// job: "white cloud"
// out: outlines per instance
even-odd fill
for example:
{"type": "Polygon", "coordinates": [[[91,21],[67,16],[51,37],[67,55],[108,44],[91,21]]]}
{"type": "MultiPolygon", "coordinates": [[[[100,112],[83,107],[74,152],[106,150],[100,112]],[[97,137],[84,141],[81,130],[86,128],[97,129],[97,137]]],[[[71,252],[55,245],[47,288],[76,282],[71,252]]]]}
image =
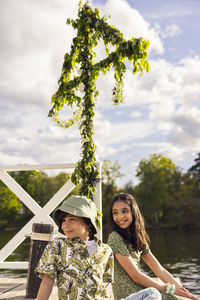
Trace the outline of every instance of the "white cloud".
{"type": "Polygon", "coordinates": [[[126,143],[131,141],[137,139],[143,138],[155,131],[154,126],[152,122],[144,121],[146,122],[140,121],[133,121],[127,122],[127,121],[115,123],[109,123],[109,127],[108,125],[108,121],[106,121],[103,120],[97,124],[96,122],[96,138],[99,142],[99,144],[103,143],[105,145],[117,145],[119,143],[126,143]]]}
{"type": "Polygon", "coordinates": [[[65,25],[66,18],[75,16],[78,0],[74,1],[67,0],[57,1],[53,0],[50,2],[30,0],[29,1],[21,0],[20,3],[16,0],[9,1],[7,0],[0,1],[1,11],[1,56],[0,61],[1,65],[0,74],[0,87],[1,95],[12,98],[21,103],[31,100],[40,105],[50,97],[56,87],[56,80],[60,75],[60,71],[64,53],[69,49],[70,43],[65,42],[71,40],[74,33],[71,27],[65,25]]]}
{"type": "Polygon", "coordinates": [[[16,164],[23,163],[27,163],[31,164],[36,163],[62,163],[75,162],[79,159],[80,147],[80,140],[79,133],[74,130],[73,128],[68,130],[63,130],[59,128],[55,128],[54,126],[50,126],[38,131],[33,129],[29,134],[26,133],[18,134],[15,138],[12,133],[7,132],[7,136],[6,140],[2,141],[1,151],[5,154],[1,155],[0,164],[2,165],[15,163],[16,164]]]}
{"type": "Polygon", "coordinates": [[[180,35],[182,32],[180,27],[176,24],[165,25],[167,26],[163,28],[162,29],[159,23],[155,23],[154,26],[154,28],[161,38],[164,39],[170,37],[174,37],[180,35]]]}
{"type": "Polygon", "coordinates": [[[191,148],[196,149],[200,148],[200,110],[195,108],[190,108],[190,109],[186,111],[182,109],[178,110],[174,117],[174,124],[176,125],[175,128],[169,137],[170,141],[172,141],[182,146],[187,147],[188,147],[189,144],[191,148]]]}
{"type": "Polygon", "coordinates": [[[16,151],[17,152],[12,153],[12,155],[9,155],[9,153],[5,153],[3,150],[1,153],[0,151],[0,165],[7,166],[11,165],[26,164],[35,164],[36,162],[30,154],[30,156],[26,154],[27,155],[22,156],[21,153],[16,151]]]}
{"type": "Polygon", "coordinates": [[[168,119],[174,116],[176,110],[181,107],[184,114],[186,114],[189,108],[195,108],[199,110],[198,106],[200,95],[200,57],[195,57],[183,60],[179,63],[170,63],[163,59],[161,60],[153,60],[150,62],[151,66],[150,72],[142,77],[133,77],[131,70],[126,73],[125,84],[126,102],[121,105],[131,106],[140,104],[148,106],[149,108],[151,118],[168,119]]]}
{"type": "Polygon", "coordinates": [[[184,5],[183,6],[182,1],[171,2],[172,3],[170,6],[169,3],[171,3],[165,0],[164,5],[161,6],[155,11],[148,13],[145,14],[146,18],[152,20],[163,20],[168,20],[176,18],[192,17],[200,15],[200,6],[199,1],[185,1],[184,5]]]}
{"type": "Polygon", "coordinates": [[[142,116],[142,112],[138,111],[132,111],[130,114],[131,117],[136,118],[140,118],[142,116]]]}
{"type": "MultiPolygon", "coordinates": [[[[199,57],[190,57],[183,60],[178,63],[170,63],[163,59],[151,61],[151,70],[149,74],[145,74],[142,78],[138,76],[134,76],[129,70],[126,75],[125,84],[126,100],[120,107],[128,107],[129,110],[138,107],[145,108],[142,115],[143,118],[141,122],[127,122],[126,118],[122,119],[122,112],[120,111],[120,118],[119,125],[110,121],[109,130],[102,127],[102,132],[105,132],[105,139],[101,139],[103,144],[112,144],[116,152],[114,152],[112,148],[113,154],[118,155],[122,164],[125,164],[123,171],[126,170],[127,176],[122,180],[128,180],[128,176],[133,176],[133,170],[123,162],[124,158],[131,160],[127,157],[138,150],[141,155],[137,155],[138,161],[144,157],[148,158],[147,153],[159,153],[172,159],[175,163],[183,166],[187,169],[189,164],[191,164],[200,146],[200,113],[199,100],[200,94],[199,79],[199,57]],[[154,140],[157,135],[157,142],[142,143],[141,140],[146,138],[154,140]],[[144,112],[148,107],[149,115],[144,119],[144,112]],[[167,142],[162,142],[164,138],[167,142]],[[193,153],[192,157],[189,153],[193,153]]],[[[106,81],[107,87],[110,81],[106,81]]],[[[133,115],[138,112],[134,110],[133,115]]]]}
{"type": "Polygon", "coordinates": [[[179,26],[175,24],[170,24],[172,25],[168,25],[165,29],[165,30],[162,35],[162,38],[172,37],[177,36],[181,34],[181,30],[179,26]]]}
{"type": "Polygon", "coordinates": [[[120,30],[124,34],[125,38],[139,37],[143,37],[145,39],[149,39],[150,43],[149,49],[161,54],[164,50],[162,42],[158,34],[136,9],[132,8],[125,0],[108,0],[102,8],[103,13],[107,15],[112,15],[109,22],[120,30]]]}

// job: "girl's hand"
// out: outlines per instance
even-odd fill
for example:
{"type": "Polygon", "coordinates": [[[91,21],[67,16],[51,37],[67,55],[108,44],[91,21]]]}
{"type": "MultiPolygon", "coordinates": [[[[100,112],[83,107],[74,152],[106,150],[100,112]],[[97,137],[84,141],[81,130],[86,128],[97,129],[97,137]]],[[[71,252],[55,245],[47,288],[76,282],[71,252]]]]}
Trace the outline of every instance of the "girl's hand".
{"type": "Polygon", "coordinates": [[[190,299],[196,300],[200,300],[200,298],[196,297],[198,296],[190,295],[193,297],[190,299]]]}
{"type": "Polygon", "coordinates": [[[176,287],[175,293],[174,293],[175,295],[187,298],[194,300],[199,300],[199,298],[195,296],[194,296],[187,291],[184,287],[176,287]]]}

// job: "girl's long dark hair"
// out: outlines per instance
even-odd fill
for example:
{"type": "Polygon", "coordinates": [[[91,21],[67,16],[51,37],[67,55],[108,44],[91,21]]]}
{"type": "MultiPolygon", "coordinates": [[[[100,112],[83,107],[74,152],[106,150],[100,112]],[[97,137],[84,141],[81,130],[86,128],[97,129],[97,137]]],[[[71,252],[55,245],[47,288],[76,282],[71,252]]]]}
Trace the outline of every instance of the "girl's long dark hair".
{"type": "Polygon", "coordinates": [[[119,193],[114,196],[112,200],[110,212],[110,216],[111,226],[112,230],[113,230],[119,233],[127,243],[131,244],[133,249],[137,251],[137,250],[141,251],[145,250],[147,246],[150,242],[149,237],[146,231],[144,219],[140,211],[136,201],[133,197],[132,195],[125,193],[119,193]],[[122,201],[129,205],[130,206],[133,220],[129,230],[120,228],[115,222],[113,219],[112,209],[115,202],[117,202],[118,201],[122,201]]]}

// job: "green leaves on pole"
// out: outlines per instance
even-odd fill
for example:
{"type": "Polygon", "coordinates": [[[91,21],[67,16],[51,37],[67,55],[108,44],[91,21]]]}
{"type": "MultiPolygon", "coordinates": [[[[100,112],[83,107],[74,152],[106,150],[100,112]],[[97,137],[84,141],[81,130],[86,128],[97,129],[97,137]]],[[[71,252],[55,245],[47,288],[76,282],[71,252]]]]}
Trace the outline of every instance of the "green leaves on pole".
{"type": "Polygon", "coordinates": [[[125,59],[127,58],[133,65],[133,73],[142,75],[144,70],[149,71],[149,64],[147,58],[147,51],[149,44],[148,40],[133,38],[129,40],[125,40],[121,32],[106,22],[106,17],[101,18],[98,9],[93,10],[88,4],[82,5],[80,1],[79,5],[78,16],[77,20],[67,19],[67,25],[71,24],[73,28],[77,31],[77,35],[73,39],[70,53],[65,53],[61,76],[58,82],[59,86],[51,101],[52,106],[48,114],[59,127],[67,128],[78,123],[80,131],[82,148],[81,159],[78,163],[72,175],[72,181],[76,184],[81,183],[80,193],[90,198],[92,198],[96,190],[95,186],[100,177],[96,165],[95,151],[96,146],[93,140],[94,128],[93,129],[94,107],[99,92],[96,87],[96,81],[101,71],[104,75],[112,66],[114,70],[115,84],[113,91],[112,100],[115,105],[119,105],[123,100],[123,77],[126,70],[125,59]],[[106,57],[98,62],[94,61],[96,54],[94,49],[98,44],[103,39],[106,51],[106,57]],[[65,104],[73,109],[77,107],[72,116],[68,121],[59,119],[59,113],[63,108],[65,104]],[[113,45],[114,49],[110,54],[109,45],[113,45]],[[83,93],[82,98],[79,93],[83,93]]]}

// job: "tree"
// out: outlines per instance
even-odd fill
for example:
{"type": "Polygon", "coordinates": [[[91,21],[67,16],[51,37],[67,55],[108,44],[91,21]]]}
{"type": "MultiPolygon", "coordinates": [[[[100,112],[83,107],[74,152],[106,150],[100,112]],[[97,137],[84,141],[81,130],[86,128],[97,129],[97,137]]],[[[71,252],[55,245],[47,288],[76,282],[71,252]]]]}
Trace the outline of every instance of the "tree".
{"type": "Polygon", "coordinates": [[[188,173],[196,176],[199,181],[200,179],[200,151],[197,155],[199,156],[195,159],[194,158],[195,163],[196,164],[192,166],[188,171],[188,173]]]}
{"type": "Polygon", "coordinates": [[[196,180],[196,191],[198,196],[200,196],[200,151],[197,155],[199,156],[193,161],[195,161],[195,165],[194,165],[188,170],[188,174],[192,175],[196,180]]]}
{"type": "Polygon", "coordinates": [[[200,200],[196,192],[196,181],[195,177],[191,177],[188,173],[177,172],[171,180],[168,201],[164,208],[164,212],[162,220],[162,223],[167,225],[168,227],[185,228],[194,228],[200,226],[199,213],[200,215],[200,200]]]}
{"type": "Polygon", "coordinates": [[[158,224],[160,219],[163,215],[163,209],[169,199],[169,195],[170,185],[172,179],[178,170],[173,162],[169,159],[163,156],[156,154],[151,155],[149,160],[145,159],[141,160],[137,169],[136,176],[139,178],[140,182],[135,189],[135,194],[142,207],[143,212],[146,217],[146,219],[157,224],[158,224]]]}
{"type": "MultiPolygon", "coordinates": [[[[10,172],[10,174],[13,178],[28,194],[35,199],[35,191],[39,190],[40,189],[36,189],[36,186],[34,182],[38,179],[35,179],[39,176],[40,172],[36,171],[12,171],[14,172],[10,172]]],[[[25,219],[30,219],[31,215],[32,217],[32,212],[18,199],[21,205],[21,213],[23,210],[23,214],[25,217],[25,219]]],[[[38,203],[40,203],[39,200],[38,203]]],[[[37,195],[37,192],[36,193],[37,195]]]]}
{"type": "Polygon", "coordinates": [[[20,204],[16,195],[14,195],[11,191],[6,185],[1,182],[0,183],[0,227],[9,226],[7,227],[14,225],[11,223],[16,217],[17,213],[18,213],[20,208],[20,204]]]}
{"type": "Polygon", "coordinates": [[[112,162],[108,160],[104,160],[102,166],[102,182],[107,185],[112,185],[114,186],[116,184],[117,180],[121,178],[124,174],[120,172],[121,167],[118,163],[117,161],[112,162]]]}
{"type": "Polygon", "coordinates": [[[122,33],[117,29],[107,23],[105,17],[101,18],[98,9],[92,10],[88,3],[82,5],[80,0],[79,4],[78,17],[76,20],[68,19],[66,24],[71,24],[73,28],[77,31],[76,37],[74,37],[70,53],[65,54],[61,76],[59,80],[59,88],[52,97],[52,107],[48,115],[55,121],[57,125],[62,127],[67,128],[79,122],[79,127],[81,138],[82,149],[81,158],[72,174],[71,180],[75,184],[80,184],[80,193],[87,196],[92,199],[93,195],[96,191],[96,183],[99,179],[99,173],[97,169],[95,153],[96,146],[93,140],[94,130],[93,122],[95,101],[98,95],[98,91],[96,87],[96,81],[101,71],[105,74],[112,67],[114,70],[114,75],[116,83],[113,89],[113,103],[118,106],[123,100],[123,78],[126,71],[125,59],[133,63],[133,73],[142,75],[144,70],[149,71],[149,64],[147,58],[147,50],[150,42],[141,38],[133,38],[129,40],[125,40],[122,33]],[[67,121],[60,120],[58,114],[65,104],[74,110],[76,106],[76,110],[73,114],[72,118],[67,121]],[[99,43],[101,39],[104,43],[107,57],[97,62],[93,61],[96,55],[95,48],[99,43]],[[83,97],[77,94],[77,90],[84,93],[83,97]],[[109,45],[113,46],[114,49],[110,54],[109,45]]]}

